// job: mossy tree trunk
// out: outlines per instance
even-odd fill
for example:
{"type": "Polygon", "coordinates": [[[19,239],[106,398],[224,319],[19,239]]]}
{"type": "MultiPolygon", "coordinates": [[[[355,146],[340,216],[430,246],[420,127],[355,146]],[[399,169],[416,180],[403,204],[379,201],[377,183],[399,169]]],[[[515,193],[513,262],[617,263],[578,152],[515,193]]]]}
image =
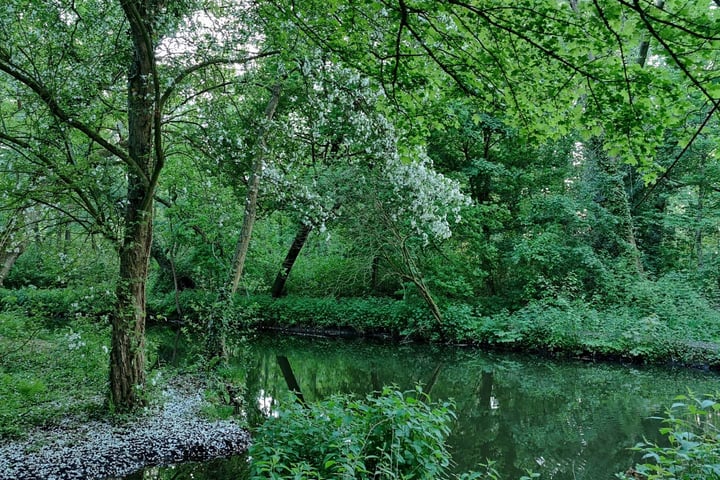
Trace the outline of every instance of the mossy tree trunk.
{"type": "Polygon", "coordinates": [[[127,222],[124,240],[119,252],[120,260],[119,282],[117,289],[117,308],[111,318],[112,331],[111,342],[110,375],[111,401],[114,407],[120,410],[129,410],[143,404],[144,400],[143,392],[145,381],[145,332],[146,310],[146,284],[152,237],[152,202],[148,202],[145,197],[144,186],[136,184],[131,191],[126,217],[127,222]]]}
{"type": "Polygon", "coordinates": [[[144,404],[145,360],[146,283],[152,242],[153,198],[159,174],[164,162],[161,145],[159,91],[156,77],[152,25],[154,16],[153,5],[141,0],[125,0],[120,2],[128,21],[133,48],[133,57],[128,76],[128,154],[132,168],[128,171],[128,184],[127,201],[124,217],[124,235],[119,248],[120,269],[117,290],[117,307],[111,318],[110,392],[112,405],[120,411],[130,410],[144,404]]]}

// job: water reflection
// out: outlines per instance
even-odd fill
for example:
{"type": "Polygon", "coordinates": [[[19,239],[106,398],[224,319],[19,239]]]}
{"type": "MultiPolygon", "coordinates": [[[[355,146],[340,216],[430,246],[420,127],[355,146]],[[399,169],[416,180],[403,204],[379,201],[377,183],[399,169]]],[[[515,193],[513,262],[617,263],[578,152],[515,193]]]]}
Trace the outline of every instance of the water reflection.
{"type": "MultiPolygon", "coordinates": [[[[436,399],[454,399],[456,406],[457,422],[450,439],[458,471],[466,471],[491,458],[506,479],[516,478],[529,469],[542,473],[542,479],[609,479],[632,464],[632,454],[628,449],[644,438],[657,439],[658,421],[648,418],[662,414],[674,396],[690,388],[697,394],[715,392],[717,375],[705,372],[554,361],[516,355],[490,354],[477,350],[417,345],[383,345],[370,342],[277,336],[258,336],[250,341],[246,352],[233,361],[229,371],[235,383],[246,385],[246,414],[251,424],[260,422],[281,404],[301,400],[313,401],[338,392],[364,395],[388,385],[408,390],[421,381],[436,399]]],[[[198,478],[229,479],[243,478],[244,461],[234,460],[189,466],[191,477],[180,467],[173,468],[174,477],[164,469],[156,470],[156,476],[134,478],[198,478]]]]}

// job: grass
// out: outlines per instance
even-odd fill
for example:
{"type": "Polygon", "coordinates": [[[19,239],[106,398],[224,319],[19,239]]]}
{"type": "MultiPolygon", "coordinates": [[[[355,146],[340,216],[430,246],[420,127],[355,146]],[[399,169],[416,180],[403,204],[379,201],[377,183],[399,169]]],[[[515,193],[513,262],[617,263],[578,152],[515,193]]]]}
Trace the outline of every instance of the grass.
{"type": "Polygon", "coordinates": [[[52,424],[69,415],[91,415],[101,410],[107,385],[109,356],[108,352],[109,328],[81,318],[68,324],[51,327],[38,320],[11,311],[0,313],[0,396],[3,400],[0,410],[0,438],[21,436],[30,426],[52,424]]]}
{"type": "MultiPolygon", "coordinates": [[[[0,417],[0,441],[24,437],[34,426],[52,427],[70,418],[79,422],[109,418],[111,414],[106,402],[109,389],[109,367],[110,327],[105,316],[87,316],[79,314],[56,318],[38,317],[16,307],[0,312],[0,417]]],[[[148,367],[146,389],[150,404],[173,378],[206,370],[207,366],[203,359],[186,350],[180,354],[184,359],[180,366],[168,365],[164,358],[171,358],[176,341],[175,334],[170,328],[148,328],[146,333],[147,363],[148,367]]],[[[218,405],[219,412],[210,411],[206,414],[213,419],[228,416],[218,405]]],[[[209,409],[216,407],[210,402],[209,409]]]]}

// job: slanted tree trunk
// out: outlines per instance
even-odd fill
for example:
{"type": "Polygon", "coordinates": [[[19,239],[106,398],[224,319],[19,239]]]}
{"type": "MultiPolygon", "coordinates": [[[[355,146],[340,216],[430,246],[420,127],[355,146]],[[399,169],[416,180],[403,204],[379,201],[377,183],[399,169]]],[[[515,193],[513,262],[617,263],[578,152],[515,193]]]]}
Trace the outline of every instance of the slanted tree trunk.
{"type": "Polygon", "coordinates": [[[27,243],[22,243],[15,246],[9,251],[4,251],[0,250],[0,287],[2,287],[5,280],[17,260],[24,251],[27,243]]]}
{"type": "Polygon", "coordinates": [[[303,223],[300,227],[282,264],[281,268],[276,277],[271,292],[272,298],[278,298],[285,294],[285,285],[293,266],[309,235],[312,230],[312,226],[303,223]]]}
{"type": "Polygon", "coordinates": [[[407,246],[407,239],[401,238],[398,232],[394,232],[399,244],[396,248],[399,250],[401,261],[399,262],[395,261],[392,252],[383,250],[382,253],[385,260],[397,276],[403,280],[411,282],[417,289],[419,294],[430,310],[432,315],[439,324],[443,323],[442,314],[429,289],[417,265],[413,254],[407,246]]]}
{"type": "MultiPolygon", "coordinates": [[[[256,218],[257,202],[260,178],[263,170],[266,144],[266,122],[260,127],[252,170],[248,184],[243,221],[232,264],[232,275],[230,285],[230,295],[234,295],[237,291],[240,279],[242,275],[254,224],[256,218]]],[[[265,111],[265,119],[269,122],[273,117],[278,104],[281,88],[281,84],[277,84],[272,87],[272,95],[265,111]]]]}

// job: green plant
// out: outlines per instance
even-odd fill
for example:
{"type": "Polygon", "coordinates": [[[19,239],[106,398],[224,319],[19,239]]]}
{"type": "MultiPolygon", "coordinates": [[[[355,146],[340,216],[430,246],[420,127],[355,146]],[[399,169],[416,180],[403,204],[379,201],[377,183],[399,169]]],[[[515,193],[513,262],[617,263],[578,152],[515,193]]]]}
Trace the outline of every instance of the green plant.
{"type": "MultiPolygon", "coordinates": [[[[269,478],[275,479],[296,478],[324,479],[329,478],[367,479],[372,478],[395,479],[440,479],[457,478],[450,472],[451,458],[445,442],[450,432],[450,426],[455,417],[450,402],[431,403],[420,387],[410,392],[401,392],[387,387],[378,395],[369,395],[362,400],[346,396],[334,396],[322,402],[305,405],[295,404],[280,411],[278,415],[269,418],[258,430],[250,450],[252,479],[269,478]]],[[[463,478],[481,478],[467,474],[463,478]]]]}
{"type": "Polygon", "coordinates": [[[108,327],[83,317],[76,318],[61,328],[49,328],[43,323],[15,312],[0,312],[0,389],[0,397],[3,401],[0,411],[0,438],[20,436],[34,425],[51,424],[55,421],[101,408],[108,375],[107,366],[109,362],[108,327]]]}
{"type": "Polygon", "coordinates": [[[643,460],[650,460],[650,462],[638,465],[630,472],[634,477],[627,473],[617,475],[621,479],[640,478],[651,480],[662,479],[685,480],[699,480],[720,479],[720,430],[717,417],[720,413],[720,403],[717,395],[700,398],[690,395],[677,396],[676,401],[667,412],[667,418],[662,419],[665,426],[659,430],[667,439],[669,446],[660,446],[654,443],[644,442],[637,445],[635,449],[643,453],[643,460]]]}
{"type": "Polygon", "coordinates": [[[109,285],[69,288],[41,289],[29,287],[14,290],[0,289],[0,311],[17,311],[25,315],[42,320],[49,327],[56,326],[74,318],[89,318],[97,320],[101,319],[113,310],[116,299],[114,286],[109,285]]]}

